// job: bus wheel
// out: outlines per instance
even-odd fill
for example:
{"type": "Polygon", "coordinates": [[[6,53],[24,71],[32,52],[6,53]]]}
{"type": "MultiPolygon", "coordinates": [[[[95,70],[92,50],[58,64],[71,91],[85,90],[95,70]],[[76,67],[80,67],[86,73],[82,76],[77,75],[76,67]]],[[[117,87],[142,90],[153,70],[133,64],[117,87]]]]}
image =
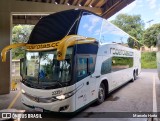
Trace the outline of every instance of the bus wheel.
{"type": "Polygon", "coordinates": [[[103,83],[101,83],[99,89],[98,94],[98,98],[96,103],[99,104],[103,103],[105,99],[105,87],[103,83]]]}
{"type": "Polygon", "coordinates": [[[133,79],[136,80],[137,79],[137,75],[135,71],[134,70],[133,79]]]}
{"type": "Polygon", "coordinates": [[[133,77],[131,81],[131,82],[135,82],[133,81],[136,80],[137,76],[136,78],[136,72],[134,70],[133,75],[133,77]]]}

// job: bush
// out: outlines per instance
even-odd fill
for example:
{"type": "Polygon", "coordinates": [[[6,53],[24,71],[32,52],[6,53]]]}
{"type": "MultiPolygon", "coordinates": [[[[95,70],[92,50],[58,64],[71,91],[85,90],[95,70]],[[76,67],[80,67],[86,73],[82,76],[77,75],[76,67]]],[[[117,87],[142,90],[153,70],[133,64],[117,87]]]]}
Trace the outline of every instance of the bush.
{"type": "Polygon", "coordinates": [[[141,55],[141,64],[142,68],[149,69],[153,69],[157,68],[156,57],[156,52],[142,52],[141,55]]]}

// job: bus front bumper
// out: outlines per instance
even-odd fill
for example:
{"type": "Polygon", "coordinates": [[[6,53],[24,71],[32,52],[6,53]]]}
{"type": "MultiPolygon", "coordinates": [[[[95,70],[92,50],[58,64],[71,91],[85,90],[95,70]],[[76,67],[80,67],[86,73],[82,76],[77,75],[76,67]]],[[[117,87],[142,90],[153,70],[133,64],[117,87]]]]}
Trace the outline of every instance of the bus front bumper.
{"type": "Polygon", "coordinates": [[[59,100],[49,103],[43,103],[34,101],[30,99],[23,94],[22,93],[22,97],[21,100],[24,105],[24,108],[28,111],[32,110],[31,109],[35,111],[42,112],[52,111],[55,112],[72,112],[76,109],[73,108],[75,107],[74,104],[75,104],[74,101],[75,103],[74,99],[76,99],[72,97],[71,99],[71,97],[63,100],[59,100]]]}

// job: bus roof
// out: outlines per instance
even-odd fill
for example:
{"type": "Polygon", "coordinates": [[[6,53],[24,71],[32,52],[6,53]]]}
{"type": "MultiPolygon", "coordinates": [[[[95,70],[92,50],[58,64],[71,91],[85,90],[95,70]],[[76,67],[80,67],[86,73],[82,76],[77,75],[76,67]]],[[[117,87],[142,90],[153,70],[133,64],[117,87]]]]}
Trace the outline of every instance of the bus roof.
{"type": "Polygon", "coordinates": [[[107,42],[108,43],[112,43],[109,41],[117,41],[118,44],[121,41],[126,44],[127,44],[128,40],[129,37],[138,42],[135,38],[131,36],[116,26],[109,22],[105,20],[100,16],[89,11],[81,9],[71,9],[69,10],[63,11],[48,15],[49,16],[44,17],[41,19],[39,21],[35,26],[31,33],[31,34],[27,43],[30,44],[39,44],[53,42],[61,40],[68,35],[78,35],[91,38],[95,38],[98,42],[103,43],[107,42]],[[102,38],[104,37],[106,38],[105,42],[101,42],[105,39],[102,38]],[[101,27],[102,25],[104,29],[102,31],[101,27]],[[103,23],[102,21],[104,20],[105,22],[103,23]],[[86,28],[84,27],[88,27],[88,29],[86,28]],[[118,38],[122,38],[120,39],[116,39],[118,38]],[[121,40],[122,39],[123,39],[123,41],[121,40]],[[100,33],[101,31],[101,35],[100,33]]]}
{"type": "Polygon", "coordinates": [[[78,22],[82,12],[87,11],[85,12],[90,12],[82,9],[72,9],[70,10],[63,11],[48,15],[49,16],[44,17],[41,19],[39,21],[35,26],[32,32],[31,33],[30,37],[28,41],[28,44],[36,44],[43,43],[52,42],[60,40],[66,36],[67,35],[72,35],[77,34],[77,28],[78,22]]]}

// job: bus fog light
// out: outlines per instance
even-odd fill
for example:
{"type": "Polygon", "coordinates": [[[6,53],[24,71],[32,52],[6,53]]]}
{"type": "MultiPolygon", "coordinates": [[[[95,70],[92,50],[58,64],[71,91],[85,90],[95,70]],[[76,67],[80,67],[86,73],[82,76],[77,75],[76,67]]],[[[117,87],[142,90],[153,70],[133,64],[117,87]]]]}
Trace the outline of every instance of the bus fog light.
{"type": "Polygon", "coordinates": [[[65,99],[65,95],[59,95],[61,96],[56,96],[57,99],[61,100],[65,99]]]}
{"type": "Polygon", "coordinates": [[[60,107],[59,112],[60,112],[64,111],[68,109],[69,105],[65,105],[67,106],[60,107]]]}
{"type": "Polygon", "coordinates": [[[21,90],[21,91],[24,95],[25,91],[22,89],[21,90]]]}

